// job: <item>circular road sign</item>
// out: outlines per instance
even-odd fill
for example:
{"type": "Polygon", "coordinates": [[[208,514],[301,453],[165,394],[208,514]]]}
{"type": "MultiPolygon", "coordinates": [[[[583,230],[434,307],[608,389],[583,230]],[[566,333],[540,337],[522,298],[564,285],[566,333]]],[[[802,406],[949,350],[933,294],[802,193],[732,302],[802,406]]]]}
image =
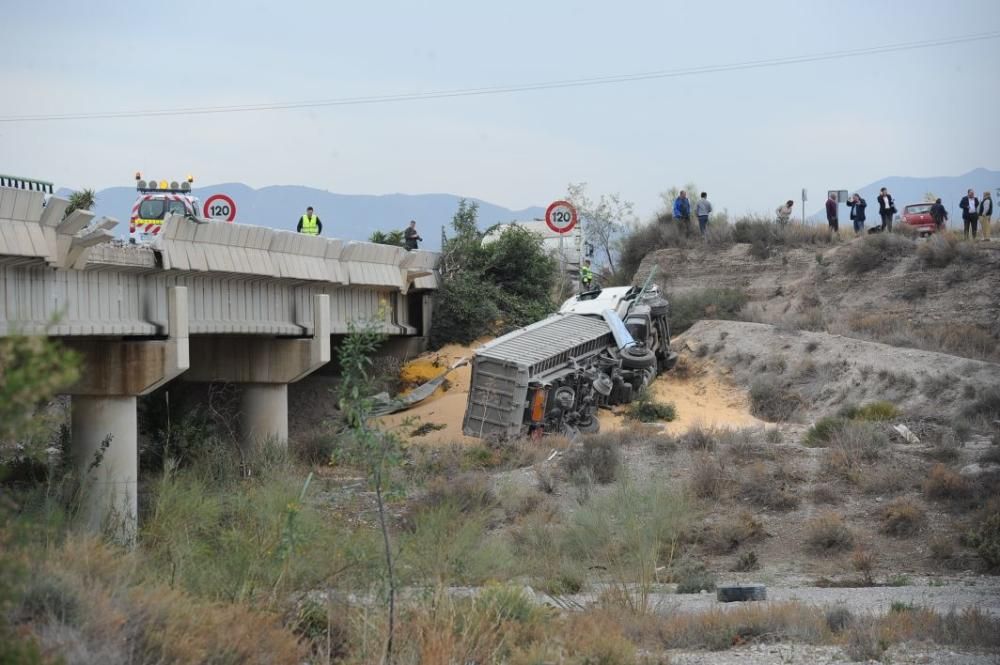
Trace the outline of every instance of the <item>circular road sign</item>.
{"type": "Polygon", "coordinates": [[[204,217],[229,222],[233,222],[235,218],[237,209],[234,200],[230,197],[224,194],[213,194],[206,199],[204,203],[203,210],[204,217]]]}
{"type": "Polygon", "coordinates": [[[557,233],[564,234],[569,232],[575,227],[578,221],[578,216],[575,207],[567,201],[563,200],[559,200],[550,204],[546,210],[545,219],[547,226],[553,231],[557,233]]]}

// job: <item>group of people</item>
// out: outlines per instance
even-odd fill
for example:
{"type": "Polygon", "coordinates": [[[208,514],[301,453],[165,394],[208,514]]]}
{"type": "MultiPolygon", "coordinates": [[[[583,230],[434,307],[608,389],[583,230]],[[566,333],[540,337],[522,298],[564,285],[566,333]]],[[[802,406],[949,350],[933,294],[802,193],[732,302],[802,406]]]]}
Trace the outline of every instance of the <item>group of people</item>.
{"type": "MultiPolygon", "coordinates": [[[[683,223],[686,231],[690,231],[691,203],[685,190],[681,190],[675,199],[673,205],[673,219],[679,223],[683,223]]],[[[703,237],[706,235],[709,221],[709,217],[712,212],[713,208],[707,197],[707,192],[702,191],[700,197],[694,207],[694,213],[698,220],[699,228],[700,232],[703,237]]]]}
{"type": "MultiPolygon", "coordinates": [[[[969,189],[966,196],[961,199],[959,206],[962,211],[964,234],[965,238],[969,238],[971,229],[971,236],[974,240],[977,236],[978,227],[982,226],[983,240],[990,241],[991,222],[993,213],[993,203],[990,191],[984,190],[981,200],[977,198],[973,189],[969,189]]],[[[940,204],[939,198],[936,204],[940,204]]]]}
{"type": "MultiPolygon", "coordinates": [[[[322,232],[322,223],[319,217],[315,215],[313,206],[309,206],[299,220],[296,228],[296,232],[308,235],[319,236],[322,232]]],[[[418,249],[418,243],[423,240],[416,228],[416,220],[411,220],[403,233],[404,248],[409,251],[418,249]]]]}
{"type": "MultiPolygon", "coordinates": [[[[894,199],[886,187],[882,187],[877,198],[879,206],[880,231],[886,231],[891,232],[894,217],[897,212],[894,199]]],[[[850,211],[849,217],[853,224],[855,234],[863,234],[867,217],[866,210],[868,204],[858,193],[854,193],[846,203],[850,211]]],[[[832,231],[839,232],[839,214],[838,195],[831,191],[825,206],[828,224],[832,231]]]]}

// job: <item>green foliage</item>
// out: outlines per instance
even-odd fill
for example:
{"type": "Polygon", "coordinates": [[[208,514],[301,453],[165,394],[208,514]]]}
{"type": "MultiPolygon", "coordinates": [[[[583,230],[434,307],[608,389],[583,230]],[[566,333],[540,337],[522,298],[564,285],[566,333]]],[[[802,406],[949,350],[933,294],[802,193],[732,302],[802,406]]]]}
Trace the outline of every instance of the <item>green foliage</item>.
{"type": "Polygon", "coordinates": [[[29,336],[13,335],[0,338],[0,463],[6,458],[7,444],[38,433],[39,425],[45,424],[36,417],[36,408],[79,378],[79,358],[74,352],[64,349],[59,343],[42,336],[29,336]]]}
{"type": "Polygon", "coordinates": [[[699,320],[706,319],[737,320],[740,311],[748,299],[746,293],[740,289],[726,288],[706,288],[695,291],[690,291],[670,296],[670,316],[671,334],[676,335],[686,330],[699,320]]]}
{"type": "Polygon", "coordinates": [[[676,594],[689,594],[715,590],[716,584],[716,576],[700,561],[687,560],[680,563],[672,575],[677,584],[676,594]]]}
{"type": "Polygon", "coordinates": [[[605,484],[613,482],[618,475],[621,467],[621,453],[616,442],[608,437],[598,435],[585,437],[580,445],[567,450],[562,457],[561,464],[566,473],[571,476],[581,471],[587,471],[592,479],[599,483],[605,484]]]}
{"type": "Polygon", "coordinates": [[[863,405],[859,407],[853,406],[848,407],[841,410],[840,415],[851,420],[870,422],[881,422],[891,420],[898,417],[900,413],[898,408],[890,402],[882,400],[863,405]]]}
{"type": "Polygon", "coordinates": [[[84,189],[72,193],[69,198],[69,204],[66,209],[64,215],[68,216],[76,210],[91,210],[96,203],[96,195],[93,189],[84,189]]]}
{"type": "Polygon", "coordinates": [[[1000,503],[994,502],[984,511],[985,515],[967,536],[966,540],[977,552],[989,570],[1000,570],[1000,503]]]}
{"type": "Polygon", "coordinates": [[[676,418],[676,409],[672,403],[664,403],[656,401],[649,391],[644,389],[639,394],[627,408],[625,414],[626,419],[647,423],[662,421],[669,422],[676,418]]]}
{"type": "Polygon", "coordinates": [[[845,423],[844,418],[834,417],[823,417],[814,424],[807,432],[805,436],[804,444],[812,447],[823,447],[827,445],[832,437],[845,423]]]}
{"type": "Polygon", "coordinates": [[[374,230],[370,236],[367,242],[403,247],[404,245],[404,235],[402,230],[396,230],[385,232],[378,230],[374,230]]]}
{"type": "Polygon", "coordinates": [[[540,237],[520,227],[509,226],[497,237],[483,242],[484,234],[476,226],[477,205],[462,200],[452,222],[454,236],[445,240],[440,265],[441,284],[435,298],[435,314],[430,336],[432,346],[438,347],[451,342],[466,344],[484,335],[497,334],[532,323],[551,313],[555,307],[551,297],[557,276],[556,260],[545,251],[540,237]]]}

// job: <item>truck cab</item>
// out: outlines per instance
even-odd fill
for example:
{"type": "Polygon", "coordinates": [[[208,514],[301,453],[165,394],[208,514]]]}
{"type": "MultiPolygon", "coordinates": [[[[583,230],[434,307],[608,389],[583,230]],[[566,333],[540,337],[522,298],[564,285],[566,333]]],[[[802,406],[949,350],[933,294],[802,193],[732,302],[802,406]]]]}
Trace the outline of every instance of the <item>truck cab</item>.
{"type": "Polygon", "coordinates": [[[141,173],[136,173],[136,184],[137,196],[130,213],[129,242],[133,244],[152,244],[158,239],[164,219],[171,214],[178,214],[197,217],[201,202],[190,193],[193,177],[189,176],[182,183],[142,179],[141,173]]]}

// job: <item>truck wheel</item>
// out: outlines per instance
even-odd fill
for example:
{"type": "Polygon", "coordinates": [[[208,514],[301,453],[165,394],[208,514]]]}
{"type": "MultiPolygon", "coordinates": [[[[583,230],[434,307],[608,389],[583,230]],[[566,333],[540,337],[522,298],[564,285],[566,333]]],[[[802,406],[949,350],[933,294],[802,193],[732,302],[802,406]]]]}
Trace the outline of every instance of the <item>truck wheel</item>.
{"type": "Polygon", "coordinates": [[[654,353],[648,349],[642,348],[629,347],[621,351],[622,367],[629,369],[644,369],[648,367],[652,367],[656,365],[656,358],[654,353]]]}
{"type": "Polygon", "coordinates": [[[585,421],[577,425],[578,431],[583,434],[589,434],[598,433],[600,429],[600,423],[598,418],[592,416],[589,421],[585,421]]]}

